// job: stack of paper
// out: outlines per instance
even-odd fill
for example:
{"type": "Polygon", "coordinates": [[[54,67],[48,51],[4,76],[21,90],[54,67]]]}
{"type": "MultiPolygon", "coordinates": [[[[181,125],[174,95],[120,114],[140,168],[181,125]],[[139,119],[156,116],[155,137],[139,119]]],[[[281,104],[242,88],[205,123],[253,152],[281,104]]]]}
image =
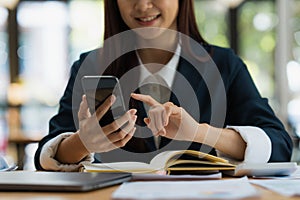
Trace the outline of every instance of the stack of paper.
{"type": "Polygon", "coordinates": [[[112,197],[114,200],[131,199],[142,199],[146,200],[157,199],[170,199],[175,200],[182,199],[186,200],[193,199],[239,199],[249,197],[255,197],[259,195],[256,189],[251,185],[246,177],[243,178],[227,180],[223,180],[191,181],[164,181],[142,182],[134,182],[124,183],[113,193],[112,197]]]}

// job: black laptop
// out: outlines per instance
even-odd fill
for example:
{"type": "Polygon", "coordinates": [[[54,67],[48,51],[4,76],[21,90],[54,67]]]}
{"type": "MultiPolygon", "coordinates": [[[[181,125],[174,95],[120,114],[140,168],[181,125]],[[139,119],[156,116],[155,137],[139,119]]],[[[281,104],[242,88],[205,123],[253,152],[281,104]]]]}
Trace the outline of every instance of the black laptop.
{"type": "Polygon", "coordinates": [[[80,192],[93,190],[114,185],[127,181],[131,179],[131,173],[99,173],[77,172],[44,172],[22,171],[11,171],[9,172],[0,172],[0,191],[40,191],[73,192],[80,192]]]}

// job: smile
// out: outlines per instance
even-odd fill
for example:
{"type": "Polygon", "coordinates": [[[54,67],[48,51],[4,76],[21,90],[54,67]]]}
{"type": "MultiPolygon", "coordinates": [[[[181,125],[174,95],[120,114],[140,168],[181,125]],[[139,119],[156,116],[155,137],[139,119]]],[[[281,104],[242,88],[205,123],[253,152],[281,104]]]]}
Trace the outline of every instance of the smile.
{"type": "Polygon", "coordinates": [[[145,22],[149,22],[154,20],[158,18],[160,15],[155,15],[157,16],[152,16],[140,18],[136,18],[140,21],[145,22]]]}

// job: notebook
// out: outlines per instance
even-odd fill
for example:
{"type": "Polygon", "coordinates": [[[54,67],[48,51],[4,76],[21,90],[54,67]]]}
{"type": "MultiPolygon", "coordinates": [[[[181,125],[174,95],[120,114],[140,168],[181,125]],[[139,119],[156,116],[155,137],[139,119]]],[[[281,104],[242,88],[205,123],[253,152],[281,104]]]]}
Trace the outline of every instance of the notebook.
{"type": "Polygon", "coordinates": [[[131,179],[131,173],[95,173],[73,172],[44,172],[22,171],[12,171],[10,172],[0,172],[0,191],[50,191],[73,192],[80,192],[93,190],[118,184],[122,183],[131,179]]]}

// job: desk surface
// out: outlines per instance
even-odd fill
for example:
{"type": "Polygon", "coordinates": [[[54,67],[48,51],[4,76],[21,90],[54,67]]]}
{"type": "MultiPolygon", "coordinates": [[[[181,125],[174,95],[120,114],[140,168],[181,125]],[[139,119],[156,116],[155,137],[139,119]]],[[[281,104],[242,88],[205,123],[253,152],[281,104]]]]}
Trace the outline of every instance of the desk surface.
{"type": "MultiPolygon", "coordinates": [[[[24,200],[43,199],[55,199],[59,200],[76,199],[89,199],[93,200],[96,199],[107,200],[111,200],[111,194],[119,187],[117,186],[114,186],[110,187],[99,190],[89,192],[79,193],[59,193],[37,192],[0,192],[0,200],[5,200],[10,199],[8,200],[20,199],[24,200]]],[[[261,193],[261,197],[257,198],[252,198],[250,199],[271,200],[269,199],[276,200],[300,200],[300,197],[285,197],[273,192],[262,188],[257,186],[253,186],[256,187],[261,193]]]]}

